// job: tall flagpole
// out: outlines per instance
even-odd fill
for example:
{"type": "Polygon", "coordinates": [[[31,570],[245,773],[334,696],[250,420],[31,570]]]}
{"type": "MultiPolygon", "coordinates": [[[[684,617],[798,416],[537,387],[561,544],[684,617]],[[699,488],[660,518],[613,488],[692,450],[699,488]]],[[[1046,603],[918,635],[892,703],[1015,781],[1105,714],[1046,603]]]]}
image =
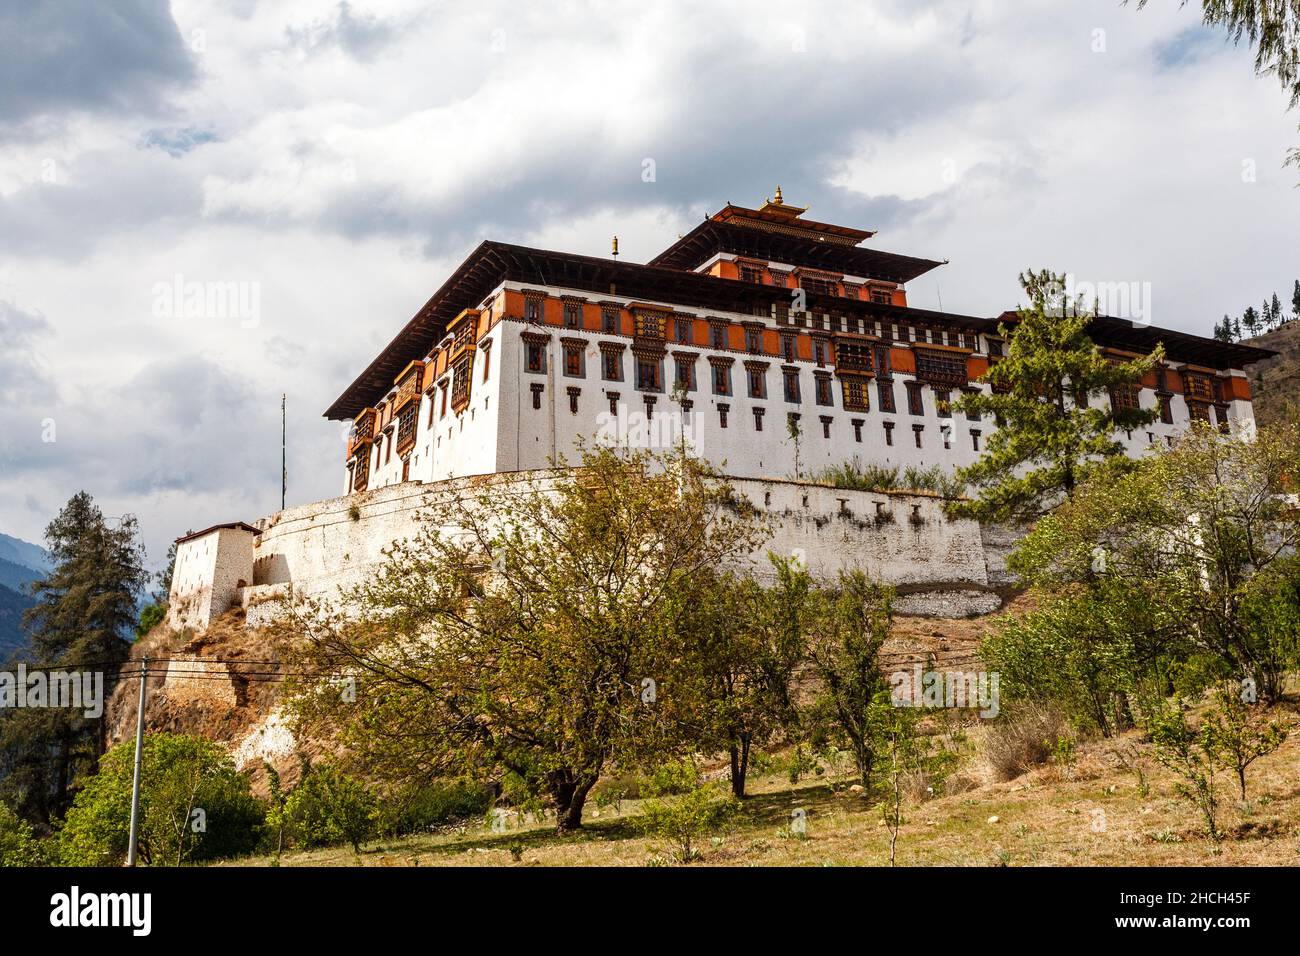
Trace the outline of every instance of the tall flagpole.
{"type": "Polygon", "coordinates": [[[287,435],[286,406],[286,394],[282,392],[282,485],[281,510],[285,510],[287,485],[286,441],[287,435]]]}

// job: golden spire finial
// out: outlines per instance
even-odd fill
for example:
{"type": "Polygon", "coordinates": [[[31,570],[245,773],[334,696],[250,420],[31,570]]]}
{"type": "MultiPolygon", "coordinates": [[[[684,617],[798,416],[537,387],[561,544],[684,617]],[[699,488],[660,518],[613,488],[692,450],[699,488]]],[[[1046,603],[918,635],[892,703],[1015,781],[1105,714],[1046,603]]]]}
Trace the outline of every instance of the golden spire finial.
{"type": "Polygon", "coordinates": [[[615,234],[612,239],[612,254],[615,258],[619,255],[618,238],[615,234]]]}
{"type": "Polygon", "coordinates": [[[774,205],[779,205],[783,204],[782,190],[779,184],[777,184],[774,197],[772,201],[774,205]]]}

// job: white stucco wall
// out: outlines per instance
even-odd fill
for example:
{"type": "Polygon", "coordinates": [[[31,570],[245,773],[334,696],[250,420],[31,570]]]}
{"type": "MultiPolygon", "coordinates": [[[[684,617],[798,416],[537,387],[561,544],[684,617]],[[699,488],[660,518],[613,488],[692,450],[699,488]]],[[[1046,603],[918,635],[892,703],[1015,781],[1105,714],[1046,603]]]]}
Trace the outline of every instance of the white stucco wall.
{"type": "MultiPolygon", "coordinates": [[[[429,483],[407,482],[283,511],[257,523],[261,533],[216,532],[184,543],[179,549],[172,598],[173,627],[205,628],[212,617],[238,603],[248,608],[250,621],[264,620],[271,605],[289,594],[331,598],[363,581],[382,564],[386,546],[415,534],[419,511],[440,495],[460,495],[487,482],[495,486],[526,483],[545,486],[552,476],[541,472],[523,472],[429,483]]],[[[799,483],[736,478],[732,486],[757,507],[767,523],[772,537],[741,564],[760,578],[770,574],[767,551],[802,560],[817,577],[833,577],[840,569],[859,569],[875,579],[912,591],[961,587],[987,590],[989,579],[979,525],[972,521],[946,518],[939,498],[925,494],[857,492],[799,483]]]]}
{"type": "Polygon", "coordinates": [[[168,608],[168,625],[177,631],[187,628],[201,631],[207,627],[213,617],[223,612],[231,606],[239,589],[252,581],[255,532],[239,527],[219,527],[178,543],[168,608]]]}

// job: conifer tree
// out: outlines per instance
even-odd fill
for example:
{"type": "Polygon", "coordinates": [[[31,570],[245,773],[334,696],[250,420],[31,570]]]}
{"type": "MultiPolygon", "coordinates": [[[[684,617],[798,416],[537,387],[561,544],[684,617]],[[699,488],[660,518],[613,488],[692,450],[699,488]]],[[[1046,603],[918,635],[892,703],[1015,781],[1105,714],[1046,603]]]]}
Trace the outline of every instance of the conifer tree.
{"type": "Polygon", "coordinates": [[[975,497],[952,503],[952,512],[985,521],[1031,521],[1073,493],[1076,486],[1104,461],[1126,458],[1117,431],[1134,429],[1154,421],[1159,412],[1116,402],[1116,397],[1127,397],[1163,358],[1163,346],[1150,355],[1122,362],[1106,357],[1086,334],[1092,317],[1067,306],[1061,294],[1063,278],[1046,270],[1021,274],[1020,281],[1030,299],[1014,323],[1000,325],[1000,332],[1009,344],[1007,356],[992,366],[982,380],[992,385],[992,394],[973,393],[963,397],[958,406],[964,413],[986,415],[998,422],[984,453],[973,465],[957,470],[956,479],[968,486],[975,497]]]}
{"type": "MultiPolygon", "coordinates": [[[[107,520],[85,491],[76,493],[46,528],[46,544],[56,566],[46,578],[31,585],[37,604],[25,613],[25,623],[31,635],[31,665],[102,673],[107,687],[128,655],[129,638],[136,622],[136,601],[148,581],[136,519],[129,515],[107,520]]],[[[105,748],[103,719],[87,718],[82,710],[49,707],[7,711],[0,720],[0,790],[14,808],[34,823],[48,825],[64,813],[81,776],[90,770],[105,748]]]]}

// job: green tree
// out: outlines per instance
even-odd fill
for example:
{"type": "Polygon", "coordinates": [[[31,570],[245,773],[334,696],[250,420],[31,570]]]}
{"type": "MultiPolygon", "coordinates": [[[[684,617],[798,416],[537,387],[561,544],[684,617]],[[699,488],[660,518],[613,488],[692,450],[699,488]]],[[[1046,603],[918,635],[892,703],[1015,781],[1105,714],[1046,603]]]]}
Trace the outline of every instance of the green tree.
{"type": "MultiPolygon", "coordinates": [[[[148,866],[172,866],[252,852],[259,840],[265,811],[251,794],[247,776],[237,771],[222,746],[198,737],[163,733],[146,735],[142,763],[138,859],[148,866]]],[[[127,855],[134,760],[134,740],[115,746],[101,758],[99,770],[76,796],[59,836],[62,861],[71,866],[103,866],[120,864],[127,855]]]]}
{"type": "Polygon", "coordinates": [[[1300,279],[1296,279],[1294,283],[1292,300],[1292,315],[1294,320],[1300,320],[1300,279]]]}
{"type": "Polygon", "coordinates": [[[165,619],[167,612],[166,605],[151,603],[141,609],[139,621],[135,629],[134,637],[137,641],[147,635],[151,630],[165,619]]]}
{"type": "Polygon", "coordinates": [[[1218,825],[1219,802],[1215,776],[1216,760],[1207,727],[1195,728],[1188,724],[1181,702],[1159,700],[1149,705],[1147,717],[1148,732],[1154,748],[1153,758],[1177,777],[1175,792],[1199,810],[1211,839],[1217,842],[1221,837],[1218,825]]]}
{"type": "Polygon", "coordinates": [[[1247,337],[1254,337],[1260,332],[1261,326],[1260,316],[1253,306],[1246,309],[1241,318],[1241,325],[1247,337]]]}
{"type": "Polygon", "coordinates": [[[553,807],[560,831],[580,828],[586,797],[604,769],[645,765],[683,749],[680,731],[697,720],[687,661],[693,661],[687,622],[714,572],[753,552],[761,540],[756,511],[694,459],[603,449],[584,453],[582,467],[505,486],[492,482],[432,501],[417,534],[394,547],[383,569],[349,597],[349,615],[320,606],[300,608],[283,623],[301,669],[317,676],[294,698],[300,719],[336,727],[368,777],[399,782],[412,776],[489,778],[510,772],[553,807]],[[354,701],[334,689],[340,671],[363,682],[354,701]]]}
{"type": "Polygon", "coordinates": [[[1263,707],[1243,698],[1248,696],[1239,685],[1227,685],[1216,689],[1217,706],[1205,718],[1206,738],[1210,754],[1222,768],[1233,773],[1238,781],[1240,797],[1243,802],[1247,800],[1247,769],[1257,760],[1278,750],[1288,737],[1288,729],[1281,721],[1271,720],[1263,707]]]}
{"type": "Polygon", "coordinates": [[[969,393],[957,405],[965,413],[993,417],[999,426],[990,434],[985,451],[974,464],[957,470],[955,478],[974,492],[974,498],[949,504],[953,513],[988,521],[1032,521],[1068,497],[1089,474],[1108,461],[1126,459],[1124,446],[1117,438],[1117,431],[1136,428],[1155,420],[1157,411],[1115,404],[1113,397],[1134,387],[1163,359],[1162,347],[1146,357],[1120,362],[1106,357],[1086,335],[1091,318],[1064,300],[1062,277],[1046,271],[1023,273],[1020,280],[1030,303],[1019,311],[1017,321],[998,327],[1009,343],[1007,356],[993,365],[981,380],[992,385],[992,393],[969,393]],[[1100,393],[1113,396],[1104,406],[1077,401],[1100,393]]]}
{"type": "Polygon", "coordinates": [[[818,590],[808,654],[819,690],[811,709],[809,725],[852,753],[862,786],[870,788],[880,745],[882,729],[892,708],[887,681],[879,665],[879,653],[891,630],[893,590],[874,583],[857,571],[841,573],[835,586],[818,590]]]}
{"type": "Polygon", "coordinates": [[[1192,429],[1174,447],[1143,460],[1138,466],[1098,474],[1064,506],[1041,521],[1021,543],[1008,565],[1027,582],[1049,592],[1077,585],[1108,596],[1161,622],[1158,636],[1142,652],[1148,662],[1178,641],[1189,650],[1177,656],[1200,655],[1208,662],[1206,678],[1255,679],[1262,700],[1278,701],[1286,672],[1297,665],[1295,627],[1300,573],[1294,557],[1300,541],[1300,521],[1291,502],[1300,472],[1300,425],[1260,429],[1253,442],[1202,425],[1192,429]]]}
{"type": "MultiPolygon", "coordinates": [[[[168,604],[175,567],[177,546],[175,541],[171,541],[166,556],[166,563],[162,571],[156,574],[157,588],[152,595],[153,603],[164,607],[168,604]]],[[[187,536],[193,531],[186,531],[187,536]]]]}
{"type": "Polygon", "coordinates": [[[333,766],[317,765],[310,768],[285,801],[283,814],[297,841],[306,846],[319,846],[342,842],[348,843],[355,853],[360,853],[360,844],[376,832],[379,816],[378,802],[363,783],[333,766]]]}
{"type": "Polygon", "coordinates": [[[810,601],[811,582],[808,573],[794,561],[769,555],[775,575],[773,583],[766,587],[749,578],[731,574],[718,575],[711,587],[704,587],[686,629],[695,636],[691,644],[698,686],[692,693],[699,698],[710,744],[729,753],[732,795],[743,799],[752,748],[766,744],[797,721],[791,686],[803,657],[806,619],[810,601]]]}
{"type": "Polygon", "coordinates": [[[37,838],[30,825],[15,814],[7,805],[0,803],[0,867],[24,867],[45,865],[47,855],[45,842],[37,838]]]}
{"type": "Polygon", "coordinates": [[[1167,673],[1161,666],[1182,651],[1182,622],[1170,616],[1162,605],[1151,606],[1141,595],[1101,577],[1091,586],[1044,586],[1033,591],[1034,609],[1022,615],[1005,617],[982,645],[981,655],[989,669],[1000,674],[1000,690],[1006,699],[1054,703],[1077,728],[1100,731],[1106,738],[1125,728],[1132,718],[1124,703],[1148,681],[1159,682],[1167,673]]]}
{"type": "Polygon", "coordinates": [[[674,765],[681,771],[667,775],[662,783],[656,784],[653,779],[642,788],[646,798],[638,824],[642,832],[667,842],[672,859],[681,864],[689,863],[699,858],[698,843],[703,837],[724,827],[733,819],[740,806],[734,797],[730,799],[715,785],[702,781],[693,763],[684,761],[674,765]]]}
{"type": "Polygon", "coordinates": [[[929,738],[920,733],[918,711],[909,706],[897,706],[887,692],[882,692],[883,696],[878,702],[880,753],[887,785],[887,795],[880,805],[882,820],[889,833],[889,865],[896,865],[897,843],[904,822],[903,809],[904,786],[909,776],[921,774],[930,769],[934,762],[933,749],[929,738]]]}
{"type": "MultiPolygon", "coordinates": [[[[147,581],[136,519],[130,515],[108,520],[85,491],[73,496],[46,529],[46,544],[55,569],[31,587],[37,603],[25,613],[25,623],[31,636],[31,663],[39,666],[104,671],[107,684],[128,656],[130,637],[137,623],[136,600],[147,581]]],[[[81,710],[12,710],[0,717],[0,794],[26,819],[45,828],[62,815],[82,777],[91,771],[104,748],[104,721],[84,717],[81,710]]]]}

